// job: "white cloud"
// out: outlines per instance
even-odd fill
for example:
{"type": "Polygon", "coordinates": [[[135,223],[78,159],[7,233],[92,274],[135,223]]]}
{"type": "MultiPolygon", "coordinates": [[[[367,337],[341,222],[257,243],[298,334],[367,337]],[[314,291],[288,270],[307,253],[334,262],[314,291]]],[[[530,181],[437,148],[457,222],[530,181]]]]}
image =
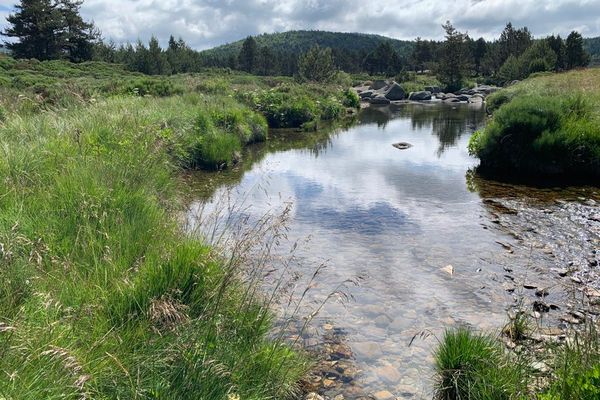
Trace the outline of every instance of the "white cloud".
{"type": "MultiPolygon", "coordinates": [[[[132,0],[86,0],[82,8],[83,17],[94,21],[106,37],[118,42],[146,40],[154,33],[164,44],[170,35],[181,36],[192,46],[198,49],[207,48],[259,33],[283,31],[293,29],[318,29],[351,32],[377,33],[400,39],[413,39],[418,36],[433,39],[441,39],[443,35],[441,25],[448,19],[460,30],[467,31],[474,37],[484,36],[488,39],[496,38],[508,20],[516,26],[528,26],[537,37],[553,33],[567,34],[574,29],[581,31],[585,36],[600,36],[600,0],[394,0],[383,2],[368,2],[360,0],[132,0]]],[[[15,1],[0,0],[0,16],[6,16],[7,10],[15,1]]],[[[0,26],[5,24],[3,17],[0,26]]]]}

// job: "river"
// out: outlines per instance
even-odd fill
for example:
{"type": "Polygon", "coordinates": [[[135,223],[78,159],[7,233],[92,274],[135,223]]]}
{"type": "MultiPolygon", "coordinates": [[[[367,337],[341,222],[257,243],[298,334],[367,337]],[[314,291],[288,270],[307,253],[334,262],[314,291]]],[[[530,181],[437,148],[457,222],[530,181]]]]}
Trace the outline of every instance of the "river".
{"type": "MultiPolygon", "coordinates": [[[[585,267],[593,264],[600,234],[597,206],[599,191],[594,187],[536,189],[487,181],[472,173],[478,161],[467,154],[469,135],[485,125],[487,117],[481,105],[412,104],[395,107],[372,107],[362,110],[352,126],[331,132],[311,134],[273,133],[271,142],[249,149],[241,166],[222,173],[198,173],[189,180],[196,190],[188,215],[188,225],[205,236],[210,231],[208,214],[218,208],[233,211],[248,221],[257,221],[266,214],[289,208],[284,241],[294,248],[289,279],[307,284],[318,265],[327,265],[312,283],[305,302],[309,305],[318,304],[343,281],[344,301],[329,300],[312,323],[310,330],[302,333],[308,346],[344,349],[338,357],[326,356],[332,371],[314,379],[319,389],[332,397],[343,393],[346,399],[377,392],[377,397],[431,398],[433,371],[433,349],[446,328],[465,324],[479,330],[499,331],[507,320],[507,308],[521,297],[535,299],[535,288],[553,288],[545,300],[563,305],[567,296],[563,288],[568,279],[596,280],[585,267]],[[396,142],[407,142],[412,146],[402,151],[392,146],[396,142]],[[223,197],[230,203],[244,206],[223,208],[223,197]],[[344,376],[343,370],[352,370],[351,377],[344,376]],[[579,265],[586,271],[571,271],[579,265]]],[[[287,244],[280,244],[279,256],[288,254],[287,244]]]]}

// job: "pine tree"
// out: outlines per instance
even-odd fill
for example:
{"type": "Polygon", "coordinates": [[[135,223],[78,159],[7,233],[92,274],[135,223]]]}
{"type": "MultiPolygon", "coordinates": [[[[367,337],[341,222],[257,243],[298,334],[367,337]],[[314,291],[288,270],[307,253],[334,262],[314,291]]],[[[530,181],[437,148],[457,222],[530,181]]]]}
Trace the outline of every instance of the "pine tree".
{"type": "Polygon", "coordinates": [[[566,40],[566,65],[568,69],[587,66],[589,62],[590,58],[589,56],[583,47],[583,40],[582,35],[575,31],[572,31],[569,35],[566,40]]]}
{"type": "Polygon", "coordinates": [[[463,80],[468,68],[467,55],[467,35],[457,31],[448,20],[443,27],[446,33],[446,40],[443,44],[440,61],[438,67],[438,78],[442,83],[446,85],[446,90],[453,91],[460,89],[463,83],[463,80]]]}
{"type": "Polygon", "coordinates": [[[240,69],[249,73],[253,73],[255,71],[258,54],[257,44],[255,40],[252,36],[248,36],[243,43],[238,59],[239,63],[240,69]]]}
{"type": "Polygon", "coordinates": [[[546,39],[550,47],[556,55],[556,59],[555,70],[559,71],[565,68],[565,55],[566,51],[564,42],[559,34],[556,37],[553,34],[546,39]]]}
{"type": "Polygon", "coordinates": [[[317,44],[306,53],[301,56],[298,61],[298,74],[301,79],[319,82],[324,82],[331,81],[335,76],[337,72],[336,70],[332,52],[330,48],[320,48],[317,44]]]}
{"type": "Polygon", "coordinates": [[[488,51],[488,45],[484,38],[480,37],[476,42],[475,40],[472,51],[474,65],[475,71],[477,74],[481,73],[481,65],[488,51]]]}
{"type": "Polygon", "coordinates": [[[15,5],[16,12],[8,16],[7,20],[10,26],[3,31],[2,35],[19,40],[15,42],[5,42],[6,46],[16,58],[33,58],[44,60],[67,58],[73,61],[80,61],[92,59],[94,42],[99,38],[99,32],[95,30],[92,24],[83,21],[79,13],[81,1],[75,0],[22,0],[19,4],[15,5]]]}

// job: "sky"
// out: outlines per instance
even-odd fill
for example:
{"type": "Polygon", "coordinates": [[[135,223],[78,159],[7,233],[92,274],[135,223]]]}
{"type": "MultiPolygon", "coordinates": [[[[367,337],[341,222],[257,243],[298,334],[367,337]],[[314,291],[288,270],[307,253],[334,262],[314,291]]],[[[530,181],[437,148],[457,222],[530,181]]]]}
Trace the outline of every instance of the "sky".
{"type": "MultiPolygon", "coordinates": [[[[134,42],[139,38],[146,42],[153,34],[165,45],[170,34],[183,37],[190,46],[199,50],[238,40],[250,35],[305,29],[350,32],[375,33],[398,39],[412,40],[418,36],[427,39],[442,39],[443,33],[441,26],[446,20],[450,20],[458,30],[467,32],[473,37],[496,38],[509,20],[517,27],[527,26],[536,37],[557,34],[565,36],[572,30],[578,30],[585,37],[600,36],[600,0],[346,0],[85,0],[81,12],[84,18],[93,21],[102,32],[105,39],[111,39],[117,43],[134,42]]],[[[0,30],[6,26],[5,18],[11,11],[17,0],[0,0],[0,30]]]]}

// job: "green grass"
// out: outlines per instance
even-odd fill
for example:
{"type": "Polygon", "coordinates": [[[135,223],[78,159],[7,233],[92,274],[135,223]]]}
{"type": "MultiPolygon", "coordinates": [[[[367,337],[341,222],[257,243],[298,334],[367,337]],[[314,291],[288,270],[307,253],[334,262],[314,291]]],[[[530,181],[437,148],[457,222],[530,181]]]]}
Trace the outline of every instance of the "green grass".
{"type": "Polygon", "coordinates": [[[434,354],[436,374],[436,386],[435,399],[451,400],[466,399],[472,400],[487,399],[503,400],[519,398],[520,393],[524,389],[519,368],[516,368],[516,363],[508,358],[503,349],[502,345],[494,337],[482,334],[476,334],[465,328],[460,328],[453,331],[446,331],[434,354]]]}
{"type": "Polygon", "coordinates": [[[495,112],[491,121],[485,129],[472,137],[469,146],[470,153],[481,159],[481,170],[498,175],[527,176],[544,176],[559,177],[571,180],[586,179],[597,180],[600,176],[600,71],[595,70],[582,70],[562,74],[544,75],[531,78],[519,84],[504,90],[490,97],[487,105],[495,112]]]}
{"type": "Polygon", "coordinates": [[[227,97],[233,98],[265,116],[271,128],[300,128],[304,123],[326,120],[339,120],[345,117],[347,107],[356,108],[360,105],[347,91],[350,79],[342,75],[336,82],[329,84],[301,84],[288,77],[259,77],[241,73],[232,74],[230,70],[208,69],[201,73],[170,76],[147,76],[126,71],[121,65],[96,62],[76,64],[60,61],[15,60],[9,57],[0,55],[0,106],[10,112],[21,114],[31,114],[50,109],[84,106],[104,98],[123,95],[165,97],[183,94],[199,93],[218,100],[227,97]]]}
{"type": "MultiPolygon", "coordinates": [[[[229,113],[228,98],[217,101],[197,93],[166,98],[115,96],[68,109],[48,109],[42,113],[10,113],[0,125],[0,349],[0,396],[13,399],[76,399],[84,397],[102,399],[224,399],[233,393],[244,399],[284,399],[296,392],[296,383],[309,366],[304,356],[279,342],[268,339],[272,319],[268,305],[244,285],[236,265],[217,257],[210,248],[185,236],[177,227],[177,189],[174,178],[180,169],[194,164],[198,144],[203,150],[206,136],[217,133],[241,141],[253,128],[237,119],[252,112],[240,105],[229,113]]],[[[263,117],[253,117],[258,126],[264,127],[263,117]]]]}

